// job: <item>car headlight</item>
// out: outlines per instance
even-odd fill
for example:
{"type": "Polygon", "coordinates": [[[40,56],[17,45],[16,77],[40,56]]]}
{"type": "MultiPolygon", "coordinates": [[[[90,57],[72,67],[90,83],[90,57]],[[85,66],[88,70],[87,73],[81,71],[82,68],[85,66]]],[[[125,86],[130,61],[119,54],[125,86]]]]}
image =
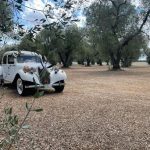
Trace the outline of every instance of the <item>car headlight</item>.
{"type": "Polygon", "coordinates": [[[59,67],[58,66],[54,66],[53,69],[55,71],[55,75],[59,70],[59,67]]]}
{"type": "Polygon", "coordinates": [[[26,66],[24,66],[23,70],[25,73],[29,72],[27,73],[32,73],[36,72],[36,69],[32,67],[26,66]]]}

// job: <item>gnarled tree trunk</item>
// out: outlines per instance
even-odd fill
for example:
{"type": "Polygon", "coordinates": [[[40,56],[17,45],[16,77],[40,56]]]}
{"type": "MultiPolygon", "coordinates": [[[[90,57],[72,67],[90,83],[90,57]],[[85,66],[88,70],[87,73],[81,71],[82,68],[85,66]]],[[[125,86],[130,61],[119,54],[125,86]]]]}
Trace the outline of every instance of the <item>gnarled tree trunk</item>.
{"type": "Polygon", "coordinates": [[[87,64],[85,65],[89,67],[91,62],[91,61],[87,56],[86,60],[87,64]]]}
{"type": "Polygon", "coordinates": [[[101,66],[102,66],[102,60],[100,58],[97,63],[98,64],[101,66]]]}
{"type": "Polygon", "coordinates": [[[111,59],[111,63],[113,67],[112,66],[112,70],[120,70],[121,69],[120,65],[121,57],[121,53],[118,51],[116,55],[116,57],[112,52],[110,53],[111,59]]]}
{"type": "Polygon", "coordinates": [[[71,66],[72,62],[70,61],[71,59],[71,54],[70,56],[71,52],[70,50],[69,52],[68,52],[63,55],[59,52],[58,53],[59,56],[64,68],[69,68],[67,67],[71,66]]]}

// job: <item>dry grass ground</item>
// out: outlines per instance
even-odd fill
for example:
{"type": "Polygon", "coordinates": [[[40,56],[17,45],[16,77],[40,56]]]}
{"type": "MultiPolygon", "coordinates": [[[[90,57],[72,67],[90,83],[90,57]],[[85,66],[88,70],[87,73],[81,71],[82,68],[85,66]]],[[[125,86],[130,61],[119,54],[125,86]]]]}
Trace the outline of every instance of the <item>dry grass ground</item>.
{"type": "MultiPolygon", "coordinates": [[[[150,150],[150,67],[136,64],[134,66],[124,71],[114,72],[112,71],[108,71],[106,66],[101,67],[97,66],[91,67],[74,67],[64,70],[68,73],[68,78],[66,88],[62,94],[46,94],[41,98],[36,101],[35,106],[37,107],[41,107],[45,110],[40,113],[31,113],[30,117],[27,121],[31,126],[31,128],[24,131],[20,143],[21,147],[20,150],[50,150],[48,149],[57,150],[98,150],[150,150]]],[[[23,117],[25,113],[25,102],[31,103],[32,96],[24,97],[19,97],[12,88],[8,88],[5,92],[4,98],[0,100],[0,111],[1,115],[5,106],[12,106],[15,112],[23,117]]]]}

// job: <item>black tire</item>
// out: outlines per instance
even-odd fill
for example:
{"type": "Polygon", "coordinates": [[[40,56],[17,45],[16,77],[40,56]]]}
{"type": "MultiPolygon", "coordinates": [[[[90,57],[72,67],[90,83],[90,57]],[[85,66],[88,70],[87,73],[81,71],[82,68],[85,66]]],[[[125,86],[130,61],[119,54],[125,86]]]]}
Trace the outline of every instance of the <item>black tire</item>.
{"type": "MultiPolygon", "coordinates": [[[[59,85],[61,86],[56,86],[52,87],[54,88],[56,93],[60,93],[63,92],[64,88],[64,85],[59,85]]],[[[57,83],[61,83],[60,84],[64,83],[64,80],[61,81],[57,83]]]]}
{"type": "Polygon", "coordinates": [[[4,80],[2,79],[0,79],[0,86],[2,87],[4,84],[4,80]]]}
{"type": "Polygon", "coordinates": [[[28,93],[27,89],[25,89],[25,83],[19,76],[16,81],[16,89],[18,94],[22,96],[26,96],[28,93]],[[20,82],[20,86],[19,84],[20,82]]]}

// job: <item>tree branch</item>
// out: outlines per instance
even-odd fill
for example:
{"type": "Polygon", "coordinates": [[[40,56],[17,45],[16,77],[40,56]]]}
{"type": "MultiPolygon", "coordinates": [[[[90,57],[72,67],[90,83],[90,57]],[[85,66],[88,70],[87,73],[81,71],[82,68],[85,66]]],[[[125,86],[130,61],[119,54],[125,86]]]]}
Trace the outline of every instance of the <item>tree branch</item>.
{"type": "MultiPolygon", "coordinates": [[[[119,18],[120,16],[119,17],[120,8],[127,3],[127,0],[126,0],[122,3],[120,3],[117,7],[117,4],[112,0],[110,0],[115,8],[116,10],[116,15],[113,15],[116,17],[114,25],[112,25],[112,30],[114,35],[116,35],[116,29],[118,25],[119,18]]],[[[114,14],[114,13],[113,12],[113,14],[114,14]]]]}
{"type": "Polygon", "coordinates": [[[140,32],[144,33],[147,37],[149,41],[150,39],[150,34],[149,36],[146,32],[142,31],[140,32]]]}
{"type": "Polygon", "coordinates": [[[144,52],[147,57],[149,57],[150,56],[150,52],[149,49],[143,49],[144,52]]]}
{"type": "Polygon", "coordinates": [[[140,27],[137,31],[138,32],[136,32],[125,39],[122,43],[120,47],[120,50],[126,45],[135,37],[142,32],[142,30],[147,21],[149,16],[150,16],[150,9],[149,9],[146,14],[140,27]]]}

